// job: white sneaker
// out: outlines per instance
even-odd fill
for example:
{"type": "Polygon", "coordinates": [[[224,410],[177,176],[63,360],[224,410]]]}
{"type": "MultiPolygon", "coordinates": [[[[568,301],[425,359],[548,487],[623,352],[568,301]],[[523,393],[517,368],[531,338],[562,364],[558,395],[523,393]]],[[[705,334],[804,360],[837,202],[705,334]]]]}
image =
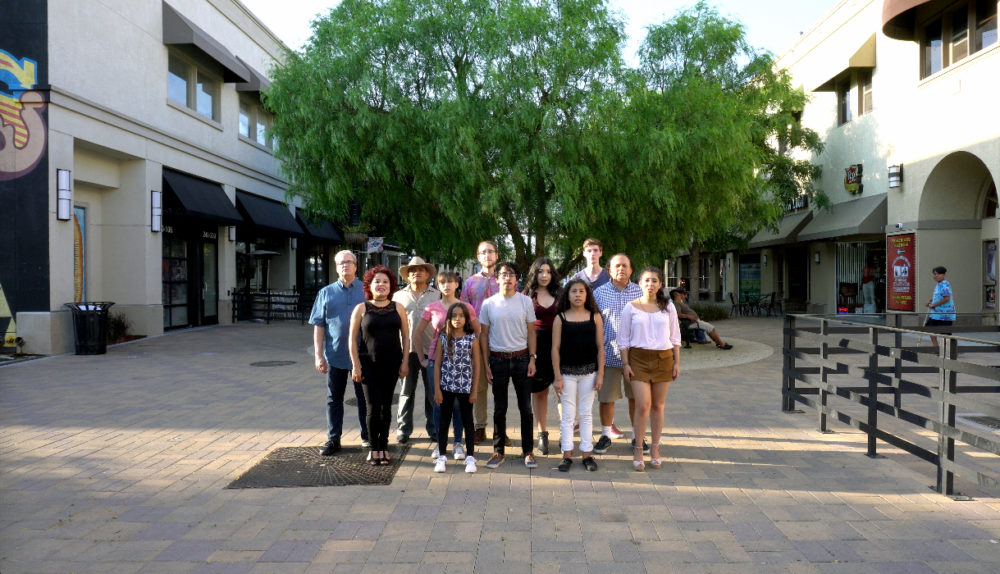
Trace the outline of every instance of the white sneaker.
{"type": "Polygon", "coordinates": [[[466,456],[466,451],[461,443],[455,443],[453,448],[454,454],[454,460],[458,461],[459,460],[463,460],[466,456]]]}
{"type": "Polygon", "coordinates": [[[436,461],[434,469],[434,472],[439,473],[445,473],[446,467],[447,457],[443,456],[439,456],[436,461]]]}
{"type": "Polygon", "coordinates": [[[431,456],[432,459],[436,459],[439,458],[440,454],[439,445],[436,445],[433,450],[431,456]]]}
{"type": "Polygon", "coordinates": [[[465,472],[468,473],[474,473],[477,471],[476,464],[476,459],[472,456],[467,456],[465,459],[465,465],[466,463],[465,472]]]}

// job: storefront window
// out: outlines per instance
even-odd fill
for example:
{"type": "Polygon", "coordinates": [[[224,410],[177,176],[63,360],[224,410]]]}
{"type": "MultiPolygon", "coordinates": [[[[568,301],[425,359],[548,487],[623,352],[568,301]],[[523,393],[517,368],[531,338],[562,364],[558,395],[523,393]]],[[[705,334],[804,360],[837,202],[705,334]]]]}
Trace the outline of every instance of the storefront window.
{"type": "Polygon", "coordinates": [[[860,242],[856,243],[837,243],[836,277],[837,285],[837,313],[883,313],[885,309],[886,283],[886,254],[884,245],[880,242],[860,242]]]}

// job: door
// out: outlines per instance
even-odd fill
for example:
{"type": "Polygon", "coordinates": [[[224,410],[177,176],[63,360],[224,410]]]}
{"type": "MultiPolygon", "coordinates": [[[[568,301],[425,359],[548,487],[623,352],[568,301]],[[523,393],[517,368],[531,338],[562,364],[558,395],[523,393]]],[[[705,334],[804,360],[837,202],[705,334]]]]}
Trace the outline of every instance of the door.
{"type": "Polygon", "coordinates": [[[218,250],[217,241],[212,239],[205,239],[201,246],[200,276],[201,282],[200,305],[200,324],[218,324],[218,250]]]}

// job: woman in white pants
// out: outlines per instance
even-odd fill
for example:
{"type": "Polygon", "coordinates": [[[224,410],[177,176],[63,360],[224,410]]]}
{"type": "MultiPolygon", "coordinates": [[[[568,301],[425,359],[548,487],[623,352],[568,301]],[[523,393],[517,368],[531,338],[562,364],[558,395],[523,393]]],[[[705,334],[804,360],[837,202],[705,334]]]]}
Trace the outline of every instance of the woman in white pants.
{"type": "Polygon", "coordinates": [[[594,398],[602,383],[604,365],[603,320],[589,285],[581,278],[574,278],[567,283],[557,303],[558,313],[553,325],[552,344],[552,363],[555,376],[554,385],[559,393],[562,407],[561,424],[561,447],[564,457],[557,470],[568,473],[573,461],[573,429],[578,413],[581,440],[580,447],[583,467],[590,472],[598,469],[592,455],[593,446],[592,435],[593,420],[592,407],[594,398]]]}

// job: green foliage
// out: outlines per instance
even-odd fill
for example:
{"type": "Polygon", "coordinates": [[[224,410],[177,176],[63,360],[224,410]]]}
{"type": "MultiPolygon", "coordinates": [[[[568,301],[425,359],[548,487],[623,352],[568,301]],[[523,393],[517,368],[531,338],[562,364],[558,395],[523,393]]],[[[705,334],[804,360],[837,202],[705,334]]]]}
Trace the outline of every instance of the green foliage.
{"type": "Polygon", "coordinates": [[[709,322],[715,322],[729,318],[730,314],[730,310],[727,308],[719,305],[707,304],[695,304],[690,306],[695,312],[698,315],[699,319],[709,322]]]}
{"type": "Polygon", "coordinates": [[[124,313],[116,312],[111,312],[108,317],[108,340],[111,342],[116,342],[124,340],[128,335],[129,330],[132,328],[132,323],[124,313]]]}
{"type": "Polygon", "coordinates": [[[290,194],[303,196],[309,210],[346,222],[350,202],[361,204],[362,219],[407,248],[446,263],[469,258],[481,238],[513,243],[513,258],[524,267],[536,256],[552,256],[564,271],[580,260],[580,245],[586,236],[601,237],[607,254],[626,250],[636,260],[661,264],[665,256],[694,242],[753,233],[762,221],[777,222],[783,198],[806,188],[809,172],[777,152],[767,142],[787,141],[786,147],[809,145],[813,136],[787,120],[805,99],[770,62],[747,46],[742,26],[726,21],[703,3],[650,30],[639,70],[626,69],[622,61],[623,25],[603,0],[346,0],[313,25],[313,38],[302,52],[289,54],[264,97],[275,114],[273,132],[281,143],[277,151],[292,182],[290,194]]]}

